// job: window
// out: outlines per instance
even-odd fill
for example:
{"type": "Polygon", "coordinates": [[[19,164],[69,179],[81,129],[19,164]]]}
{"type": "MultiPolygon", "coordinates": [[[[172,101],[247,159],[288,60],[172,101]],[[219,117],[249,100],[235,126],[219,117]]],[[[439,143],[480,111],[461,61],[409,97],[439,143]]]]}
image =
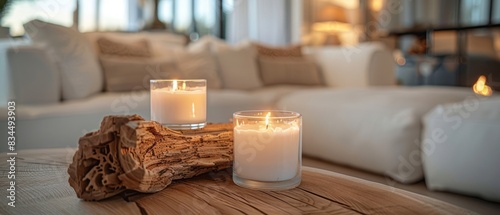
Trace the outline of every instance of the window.
{"type": "Polygon", "coordinates": [[[196,0],[195,3],[195,27],[195,31],[201,35],[211,34],[215,33],[214,30],[215,30],[216,12],[216,1],[196,0]]]}
{"type": "MultiPolygon", "coordinates": [[[[49,22],[69,27],[76,24],[81,32],[100,31],[139,31],[146,28],[154,17],[154,1],[138,0],[18,0],[13,2],[13,4],[6,15],[2,20],[3,26],[11,27],[11,35],[15,36],[19,36],[24,34],[23,24],[33,19],[40,19],[49,22]],[[73,20],[77,9],[77,20],[73,20]]],[[[232,10],[235,0],[160,0],[158,7],[158,16],[160,20],[166,24],[168,30],[189,35],[194,39],[204,35],[211,34],[224,37],[225,18],[232,10]]]]}
{"type": "Polygon", "coordinates": [[[494,0],[493,2],[493,6],[492,13],[493,11],[492,18],[492,22],[498,24],[500,23],[500,0],[494,0]]]}
{"type": "Polygon", "coordinates": [[[131,6],[135,8],[139,5],[131,5],[135,1],[125,0],[83,0],[79,2],[79,30],[83,32],[94,31],[127,31],[136,30],[137,27],[131,19],[134,11],[128,11],[131,6]]]}
{"type": "Polygon", "coordinates": [[[159,2],[159,11],[158,15],[160,20],[165,23],[168,23],[167,28],[172,28],[172,26],[171,24],[175,15],[174,4],[174,0],[163,0],[159,2]]]}
{"type": "Polygon", "coordinates": [[[461,24],[466,25],[484,25],[488,24],[489,20],[489,13],[490,1],[488,0],[463,0],[462,2],[461,9],[460,14],[461,12],[461,19],[460,17],[461,24]]]}
{"type": "Polygon", "coordinates": [[[167,25],[169,29],[178,32],[189,34],[196,39],[198,36],[210,34],[215,34],[218,27],[216,22],[217,18],[217,2],[221,0],[162,0],[159,4],[159,9],[158,11],[159,19],[167,25]]]}
{"type": "Polygon", "coordinates": [[[75,0],[19,0],[17,1],[13,1],[12,4],[2,19],[2,26],[10,27],[11,35],[14,36],[20,36],[24,34],[23,24],[33,19],[37,19],[65,26],[73,26],[73,15],[76,5],[75,0]]]}

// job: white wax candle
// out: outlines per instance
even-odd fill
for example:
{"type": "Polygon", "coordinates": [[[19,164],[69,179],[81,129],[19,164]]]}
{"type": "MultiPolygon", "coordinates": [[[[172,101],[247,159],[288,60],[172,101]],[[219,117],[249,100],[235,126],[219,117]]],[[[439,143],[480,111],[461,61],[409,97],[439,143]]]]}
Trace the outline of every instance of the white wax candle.
{"type": "Polygon", "coordinates": [[[175,90],[166,88],[157,89],[151,90],[151,120],[166,124],[178,124],[201,123],[206,122],[206,91],[204,88],[187,90],[179,89],[175,90]]]}
{"type": "Polygon", "coordinates": [[[300,127],[296,124],[270,124],[267,126],[264,124],[252,124],[250,125],[237,125],[234,129],[234,157],[235,163],[234,170],[239,177],[252,180],[263,181],[282,181],[292,179],[297,175],[299,168],[300,132],[300,127]]]}

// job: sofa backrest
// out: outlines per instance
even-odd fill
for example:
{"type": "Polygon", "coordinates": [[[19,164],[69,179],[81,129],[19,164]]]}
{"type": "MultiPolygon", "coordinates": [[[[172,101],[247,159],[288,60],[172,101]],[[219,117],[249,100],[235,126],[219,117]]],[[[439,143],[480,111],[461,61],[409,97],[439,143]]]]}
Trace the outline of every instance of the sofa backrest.
{"type": "Polygon", "coordinates": [[[315,59],[320,67],[327,86],[332,87],[362,87],[382,85],[393,85],[396,83],[395,72],[395,64],[391,54],[383,44],[371,42],[369,43],[362,43],[356,46],[336,46],[314,47],[305,47],[304,53],[315,59]]]}
{"type": "Polygon", "coordinates": [[[127,43],[130,42],[132,43],[142,39],[146,39],[149,43],[153,56],[162,56],[171,55],[171,51],[176,48],[184,47],[187,43],[187,38],[181,35],[165,32],[136,32],[132,33],[122,32],[87,32],[89,33],[84,33],[86,37],[94,46],[92,47],[97,55],[99,52],[99,48],[97,44],[97,40],[102,37],[105,37],[109,39],[127,43]]]}

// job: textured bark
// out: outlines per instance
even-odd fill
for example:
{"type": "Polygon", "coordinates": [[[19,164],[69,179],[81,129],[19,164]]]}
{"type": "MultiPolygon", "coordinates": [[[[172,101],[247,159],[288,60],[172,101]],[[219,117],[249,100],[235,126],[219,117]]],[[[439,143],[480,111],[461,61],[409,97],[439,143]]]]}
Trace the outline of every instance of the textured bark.
{"type": "Polygon", "coordinates": [[[79,139],[79,148],[73,158],[73,162],[68,169],[70,184],[74,189],[78,197],[85,200],[101,200],[118,194],[126,189],[149,193],[160,191],[169,185],[174,180],[188,178],[211,171],[225,169],[231,167],[233,159],[233,145],[232,124],[208,124],[205,128],[196,130],[176,131],[163,127],[159,122],[147,121],[137,115],[130,116],[107,116],[103,120],[99,131],[89,133],[79,139]]]}

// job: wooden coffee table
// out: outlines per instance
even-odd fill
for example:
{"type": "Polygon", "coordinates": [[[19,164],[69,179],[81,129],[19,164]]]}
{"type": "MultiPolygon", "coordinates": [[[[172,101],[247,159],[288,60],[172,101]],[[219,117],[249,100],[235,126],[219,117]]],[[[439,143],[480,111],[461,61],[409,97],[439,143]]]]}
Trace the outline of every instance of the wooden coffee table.
{"type": "Polygon", "coordinates": [[[471,213],[464,209],[433,199],[387,186],[328,171],[305,167],[303,169],[301,185],[297,188],[285,191],[261,191],[251,190],[239,187],[232,182],[230,170],[205,174],[191,179],[178,181],[160,192],[152,194],[141,194],[134,192],[127,192],[107,200],[96,202],[88,202],[78,199],[72,188],[68,184],[67,168],[76,149],[49,149],[20,151],[16,158],[16,208],[7,206],[6,191],[8,185],[7,174],[8,165],[4,153],[0,161],[2,198],[0,209],[0,214],[159,214],[238,214],[242,213],[251,214],[282,214],[286,213],[297,214],[308,213],[335,214],[459,214],[466,214],[471,213]]]}

